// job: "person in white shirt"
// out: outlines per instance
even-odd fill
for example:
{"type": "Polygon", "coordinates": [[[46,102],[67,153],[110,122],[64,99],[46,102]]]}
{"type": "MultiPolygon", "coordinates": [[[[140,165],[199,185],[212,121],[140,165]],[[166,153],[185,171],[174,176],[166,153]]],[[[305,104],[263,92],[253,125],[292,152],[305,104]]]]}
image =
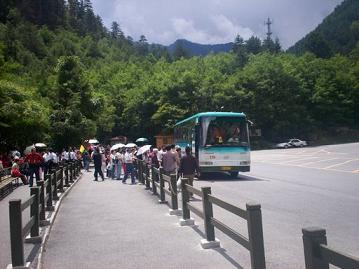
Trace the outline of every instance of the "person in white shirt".
{"type": "Polygon", "coordinates": [[[135,176],[133,162],[133,155],[131,151],[132,150],[128,148],[124,156],[125,168],[125,173],[124,177],[122,181],[122,183],[126,183],[127,178],[130,173],[131,176],[131,180],[132,184],[135,184],[135,176]]]}
{"type": "Polygon", "coordinates": [[[157,154],[157,158],[161,166],[163,156],[166,152],[165,146],[162,146],[160,150],[159,150],[157,154]]]}
{"type": "Polygon", "coordinates": [[[120,152],[116,152],[115,157],[116,158],[115,165],[115,179],[120,180],[121,176],[121,173],[123,161],[123,157],[121,153],[120,152]]]}
{"type": "Polygon", "coordinates": [[[56,153],[51,149],[49,151],[49,155],[51,156],[51,160],[50,167],[51,165],[50,169],[54,168],[52,167],[57,167],[58,165],[58,157],[56,153]]]}
{"type": "Polygon", "coordinates": [[[48,174],[50,172],[51,166],[50,161],[51,163],[52,157],[48,150],[46,150],[42,157],[43,157],[44,161],[44,175],[48,174]]]}
{"type": "Polygon", "coordinates": [[[73,149],[71,147],[69,150],[69,154],[68,152],[69,156],[69,160],[72,161],[76,160],[76,155],[73,149]]]}
{"type": "Polygon", "coordinates": [[[116,157],[115,152],[116,151],[112,150],[110,156],[110,161],[108,167],[109,165],[109,178],[110,176],[113,180],[115,177],[115,168],[117,160],[116,157]]]}
{"type": "Polygon", "coordinates": [[[63,161],[66,162],[70,161],[69,160],[69,155],[68,150],[67,152],[65,148],[62,153],[62,157],[61,155],[63,161]]]}

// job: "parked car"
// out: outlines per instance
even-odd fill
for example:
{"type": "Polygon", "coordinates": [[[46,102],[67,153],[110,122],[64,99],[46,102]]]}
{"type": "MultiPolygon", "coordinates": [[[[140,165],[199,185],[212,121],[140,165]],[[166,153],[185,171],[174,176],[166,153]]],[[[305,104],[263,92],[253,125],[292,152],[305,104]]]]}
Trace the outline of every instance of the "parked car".
{"type": "Polygon", "coordinates": [[[291,139],[286,142],[277,144],[276,147],[277,148],[285,148],[298,147],[302,147],[307,146],[307,142],[305,141],[304,141],[297,139],[291,139]]]}

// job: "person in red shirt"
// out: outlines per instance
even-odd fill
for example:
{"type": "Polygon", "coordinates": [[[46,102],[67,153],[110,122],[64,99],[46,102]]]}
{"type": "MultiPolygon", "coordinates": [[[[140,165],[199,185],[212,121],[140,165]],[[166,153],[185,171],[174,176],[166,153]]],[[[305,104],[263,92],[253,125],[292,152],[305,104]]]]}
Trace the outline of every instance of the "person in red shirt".
{"type": "Polygon", "coordinates": [[[27,179],[25,175],[23,175],[20,171],[19,162],[19,158],[20,157],[16,156],[15,155],[14,160],[11,171],[11,176],[13,177],[17,177],[21,178],[22,181],[25,186],[27,183],[27,179]]]}
{"type": "Polygon", "coordinates": [[[28,162],[29,166],[29,173],[30,177],[29,186],[32,187],[33,185],[33,176],[35,173],[36,178],[36,182],[40,181],[40,175],[39,171],[40,167],[43,162],[44,161],[42,156],[38,153],[37,153],[35,148],[34,148],[30,151],[32,152],[25,157],[25,162],[28,162]]]}

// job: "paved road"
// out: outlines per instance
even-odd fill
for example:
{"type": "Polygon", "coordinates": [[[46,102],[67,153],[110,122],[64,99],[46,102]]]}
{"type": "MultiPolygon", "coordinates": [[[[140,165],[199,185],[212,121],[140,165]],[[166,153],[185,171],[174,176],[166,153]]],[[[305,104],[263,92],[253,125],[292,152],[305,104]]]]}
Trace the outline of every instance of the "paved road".
{"type": "MultiPolygon", "coordinates": [[[[88,173],[65,199],[54,225],[44,256],[45,268],[144,268],[227,268],[240,267],[249,268],[249,258],[248,251],[217,231],[215,236],[220,239],[223,248],[216,250],[201,250],[198,243],[203,235],[202,222],[195,216],[198,227],[178,227],[178,217],[167,216],[168,207],[156,203],[157,199],[138,185],[123,185],[117,181],[93,182],[88,173]]],[[[304,268],[304,262],[301,235],[301,228],[309,226],[321,226],[327,229],[328,241],[330,245],[359,257],[358,231],[359,215],[359,143],[351,144],[298,149],[255,151],[252,155],[252,172],[234,179],[222,174],[213,175],[206,180],[196,181],[195,186],[211,185],[213,194],[237,205],[244,206],[247,201],[259,201],[262,205],[267,265],[269,269],[304,268]]],[[[216,217],[235,229],[246,235],[245,222],[215,207],[214,212],[216,217]]],[[[0,264],[1,268],[10,261],[9,253],[3,250],[8,244],[2,237],[0,247],[0,264]]],[[[0,215],[7,214],[6,207],[7,201],[3,199],[0,203],[0,215]]],[[[14,197],[26,196],[28,189],[23,188],[14,193],[14,197]]],[[[1,218],[2,235],[6,234],[7,219],[1,218]]]]}
{"type": "MultiPolygon", "coordinates": [[[[238,205],[244,205],[248,201],[257,201],[262,204],[262,208],[267,264],[267,268],[304,268],[304,263],[301,233],[301,228],[309,226],[320,226],[327,229],[328,244],[359,257],[358,228],[359,216],[359,143],[348,144],[296,149],[253,151],[252,156],[252,167],[250,173],[242,175],[237,179],[221,174],[208,176],[206,180],[194,182],[198,186],[211,186],[214,194],[238,205]]],[[[229,255],[233,258],[240,261],[244,259],[242,253],[246,250],[240,249],[224,235],[218,232],[217,235],[221,240],[229,255]]],[[[239,223],[237,218],[215,208],[215,214],[237,229],[244,231],[244,223],[239,223]]]]}
{"type": "Polygon", "coordinates": [[[199,244],[201,238],[198,234],[196,228],[180,227],[178,217],[168,215],[168,205],[158,204],[158,198],[145,191],[143,185],[125,185],[115,180],[105,180],[105,182],[94,182],[90,174],[86,173],[64,200],[50,235],[49,240],[45,248],[43,265],[45,269],[98,268],[186,268],[233,268],[238,265],[226,255],[224,249],[210,250],[202,250],[199,244]]]}

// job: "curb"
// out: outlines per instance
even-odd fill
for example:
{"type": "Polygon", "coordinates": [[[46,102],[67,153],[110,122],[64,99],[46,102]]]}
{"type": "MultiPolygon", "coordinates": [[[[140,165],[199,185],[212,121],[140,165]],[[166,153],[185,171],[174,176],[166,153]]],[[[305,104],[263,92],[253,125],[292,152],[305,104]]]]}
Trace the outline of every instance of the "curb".
{"type": "Polygon", "coordinates": [[[53,225],[59,211],[62,201],[68,194],[71,190],[77,183],[81,179],[83,174],[81,172],[78,179],[70,186],[66,189],[64,193],[60,196],[58,201],[55,205],[55,208],[50,218],[50,224],[49,226],[45,228],[45,230],[39,251],[38,255],[37,256],[32,263],[32,264],[36,265],[36,269],[42,269],[44,247],[45,247],[47,242],[53,225]]]}

